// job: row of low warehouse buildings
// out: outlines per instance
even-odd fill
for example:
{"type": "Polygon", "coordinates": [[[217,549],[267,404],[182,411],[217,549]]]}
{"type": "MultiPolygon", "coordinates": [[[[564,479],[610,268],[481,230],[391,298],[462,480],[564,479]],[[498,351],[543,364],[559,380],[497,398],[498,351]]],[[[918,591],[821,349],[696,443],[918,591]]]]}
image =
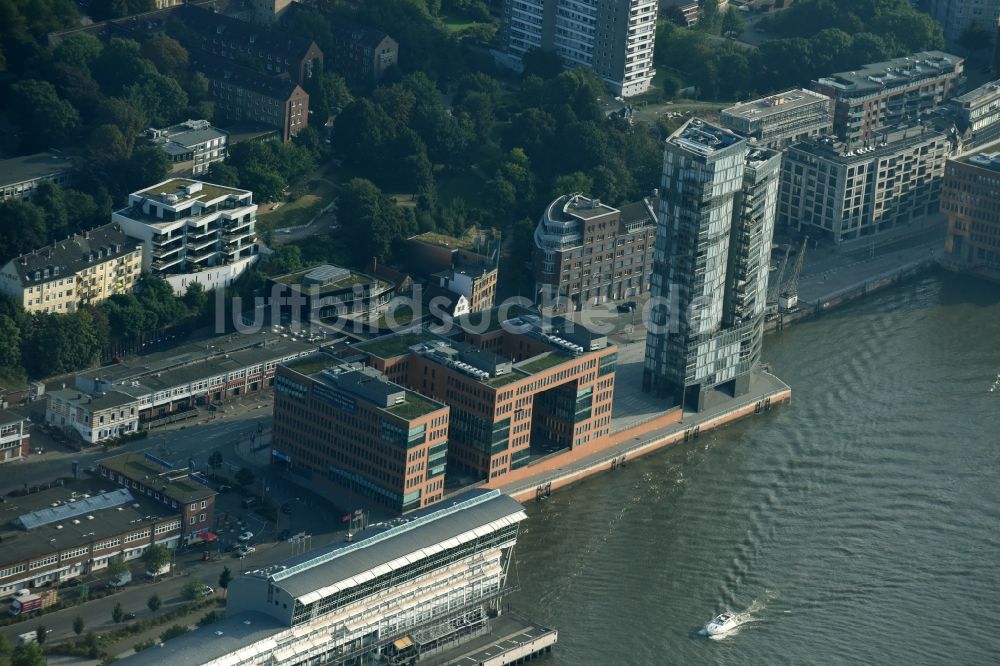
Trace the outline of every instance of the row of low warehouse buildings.
{"type": "Polygon", "coordinates": [[[315,337],[293,336],[266,331],[211,339],[162,353],[154,354],[79,374],[73,387],[51,390],[47,392],[46,423],[62,430],[86,444],[93,444],[122,437],[161,421],[195,413],[193,407],[209,405],[270,388],[278,365],[314,352],[321,342],[315,337]]]}

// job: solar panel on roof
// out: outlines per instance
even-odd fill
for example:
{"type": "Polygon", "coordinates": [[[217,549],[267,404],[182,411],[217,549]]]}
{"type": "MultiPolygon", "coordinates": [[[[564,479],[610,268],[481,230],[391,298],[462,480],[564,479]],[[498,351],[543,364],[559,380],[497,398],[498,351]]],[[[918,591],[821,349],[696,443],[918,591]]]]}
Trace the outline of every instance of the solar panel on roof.
{"type": "Polygon", "coordinates": [[[114,507],[133,502],[134,498],[129,490],[123,489],[113,491],[78,500],[59,506],[46,508],[19,516],[15,521],[24,528],[28,530],[55,522],[67,520],[76,516],[114,507]]]}

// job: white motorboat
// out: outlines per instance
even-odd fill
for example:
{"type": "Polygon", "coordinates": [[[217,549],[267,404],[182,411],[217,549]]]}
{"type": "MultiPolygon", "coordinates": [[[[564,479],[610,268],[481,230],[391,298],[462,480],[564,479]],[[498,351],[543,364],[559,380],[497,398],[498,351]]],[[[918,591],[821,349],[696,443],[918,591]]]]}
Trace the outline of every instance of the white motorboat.
{"type": "Polygon", "coordinates": [[[739,624],[739,619],[737,614],[728,611],[720,614],[703,627],[703,632],[707,635],[712,636],[726,633],[736,628],[739,624]]]}

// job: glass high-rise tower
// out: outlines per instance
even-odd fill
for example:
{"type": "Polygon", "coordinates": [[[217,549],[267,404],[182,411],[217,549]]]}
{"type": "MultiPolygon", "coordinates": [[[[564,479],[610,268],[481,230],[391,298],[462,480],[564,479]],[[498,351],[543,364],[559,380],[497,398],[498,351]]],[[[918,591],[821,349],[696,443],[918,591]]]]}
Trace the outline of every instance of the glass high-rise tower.
{"type": "Polygon", "coordinates": [[[643,389],[692,410],[702,410],[717,390],[734,397],[750,390],[751,373],[760,362],[770,254],[778,191],[781,155],[776,152],[755,147],[732,132],[694,118],[666,139],[652,282],[654,303],[648,324],[643,389]]]}

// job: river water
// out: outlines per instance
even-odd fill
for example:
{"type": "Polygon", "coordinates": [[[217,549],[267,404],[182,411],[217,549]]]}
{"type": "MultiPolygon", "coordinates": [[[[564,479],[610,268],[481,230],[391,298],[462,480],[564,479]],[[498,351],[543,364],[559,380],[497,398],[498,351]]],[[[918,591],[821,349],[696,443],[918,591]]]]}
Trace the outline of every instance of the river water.
{"type": "Polygon", "coordinates": [[[560,643],[544,664],[992,664],[1000,662],[1000,385],[991,393],[1000,372],[1000,288],[961,277],[934,273],[766,338],[764,357],[793,390],[792,404],[637,461],[530,505],[516,551],[515,569],[522,591],[510,598],[512,607],[560,631],[560,643]],[[746,622],[722,640],[707,640],[696,632],[708,619],[729,607],[746,622]]]}

